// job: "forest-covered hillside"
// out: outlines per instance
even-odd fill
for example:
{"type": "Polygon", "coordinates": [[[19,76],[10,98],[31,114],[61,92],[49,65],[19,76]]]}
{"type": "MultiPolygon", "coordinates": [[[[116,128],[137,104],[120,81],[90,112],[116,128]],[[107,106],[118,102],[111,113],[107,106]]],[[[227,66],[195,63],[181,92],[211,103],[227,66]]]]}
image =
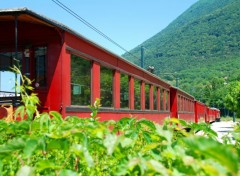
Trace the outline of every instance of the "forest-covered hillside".
{"type": "MultiPolygon", "coordinates": [[[[223,108],[224,86],[225,88],[230,81],[240,80],[240,0],[200,0],[192,6],[163,30],[137,47],[129,52],[141,59],[141,46],[144,46],[144,68],[148,69],[148,66],[154,66],[155,68],[154,73],[162,78],[167,80],[174,85],[177,78],[179,83],[180,88],[194,95],[197,99],[202,101],[211,106],[223,108]]],[[[140,66],[140,60],[127,53],[122,56],[140,66]]]]}

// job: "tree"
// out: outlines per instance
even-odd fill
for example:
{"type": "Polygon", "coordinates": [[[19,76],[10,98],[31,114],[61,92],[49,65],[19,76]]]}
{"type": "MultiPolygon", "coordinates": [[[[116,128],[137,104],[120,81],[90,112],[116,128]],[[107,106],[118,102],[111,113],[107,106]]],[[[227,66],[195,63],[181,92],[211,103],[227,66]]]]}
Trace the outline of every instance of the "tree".
{"type": "Polygon", "coordinates": [[[240,117],[240,81],[236,81],[231,83],[230,84],[228,88],[228,92],[224,100],[225,100],[224,102],[226,107],[230,110],[234,112],[236,112],[237,117],[240,117]]]}

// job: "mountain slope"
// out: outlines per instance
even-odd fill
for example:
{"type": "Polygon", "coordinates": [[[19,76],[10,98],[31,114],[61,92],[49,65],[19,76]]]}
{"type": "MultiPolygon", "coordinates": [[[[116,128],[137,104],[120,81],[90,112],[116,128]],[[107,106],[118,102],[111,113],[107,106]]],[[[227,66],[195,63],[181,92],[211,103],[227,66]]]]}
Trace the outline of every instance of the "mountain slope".
{"type": "MultiPolygon", "coordinates": [[[[240,78],[239,72],[240,66],[240,0],[200,0],[192,6],[175,20],[166,28],[131,51],[130,52],[140,58],[140,47],[144,45],[145,51],[144,55],[145,61],[145,68],[152,65],[155,66],[155,74],[174,83],[175,77],[179,77],[179,87],[197,97],[200,96],[198,89],[206,87],[214,79],[221,79],[223,82],[235,80],[240,78]]],[[[127,53],[122,56],[140,66],[140,60],[137,60],[127,53]]]]}

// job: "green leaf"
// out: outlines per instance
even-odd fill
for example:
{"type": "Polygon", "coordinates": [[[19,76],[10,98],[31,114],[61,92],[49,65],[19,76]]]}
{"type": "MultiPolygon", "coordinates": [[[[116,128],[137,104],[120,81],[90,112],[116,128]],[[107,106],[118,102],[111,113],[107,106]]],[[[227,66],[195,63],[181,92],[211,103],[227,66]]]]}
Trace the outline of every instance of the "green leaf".
{"type": "Polygon", "coordinates": [[[4,175],[3,174],[2,171],[3,173],[3,163],[0,159],[0,176],[4,175]]]}
{"type": "Polygon", "coordinates": [[[94,161],[87,148],[80,144],[76,144],[71,147],[71,148],[77,156],[83,157],[81,156],[83,153],[84,158],[88,165],[88,167],[93,167],[94,165],[94,161]]]}
{"type": "Polygon", "coordinates": [[[21,138],[17,138],[19,139],[14,139],[5,144],[6,145],[0,146],[0,154],[3,153],[5,153],[14,152],[14,151],[23,149],[26,145],[25,146],[25,141],[21,138]]]}
{"type": "Polygon", "coordinates": [[[46,113],[42,113],[40,116],[40,130],[43,130],[44,124],[45,124],[49,132],[50,121],[50,117],[49,114],[45,112],[46,113]]]}
{"type": "Polygon", "coordinates": [[[5,131],[7,129],[8,125],[8,123],[4,120],[0,120],[0,132],[3,131],[5,131]]]}
{"type": "Polygon", "coordinates": [[[198,137],[191,137],[183,139],[183,140],[188,146],[191,150],[201,152],[202,155],[204,155],[209,158],[213,159],[221,164],[227,168],[230,173],[237,173],[238,169],[238,159],[237,154],[232,151],[229,147],[218,142],[210,138],[198,137]]]}
{"type": "Polygon", "coordinates": [[[180,119],[174,118],[170,118],[169,122],[176,124],[179,124],[180,123],[180,119]]]}
{"type": "Polygon", "coordinates": [[[50,169],[57,170],[61,169],[61,166],[58,166],[53,162],[49,160],[43,160],[39,161],[36,165],[37,169],[40,171],[42,171],[46,169],[50,169]]]}
{"type": "Polygon", "coordinates": [[[134,144],[134,140],[131,139],[123,136],[121,136],[120,141],[120,143],[123,148],[131,146],[134,144]]]}
{"type": "Polygon", "coordinates": [[[152,160],[147,161],[146,164],[148,167],[150,169],[158,173],[159,173],[164,176],[165,175],[169,175],[168,170],[167,168],[163,166],[163,164],[155,160],[151,159],[152,160]]]}
{"type": "Polygon", "coordinates": [[[88,164],[88,167],[94,167],[94,161],[87,148],[85,146],[83,151],[84,157],[88,164]]]}
{"type": "Polygon", "coordinates": [[[33,176],[34,174],[34,168],[26,165],[24,166],[22,166],[18,171],[16,174],[16,176],[33,176]]]}
{"type": "Polygon", "coordinates": [[[120,130],[121,130],[132,129],[130,128],[134,125],[132,124],[135,124],[136,120],[135,118],[123,117],[125,118],[121,118],[116,124],[118,127],[119,125],[120,130]]]}
{"type": "Polygon", "coordinates": [[[171,143],[173,137],[173,133],[172,132],[168,130],[164,130],[159,126],[157,124],[156,129],[156,133],[161,137],[167,140],[169,144],[170,143],[171,143]]]}
{"type": "Polygon", "coordinates": [[[15,129],[21,131],[21,133],[24,132],[25,132],[25,133],[29,131],[30,125],[31,122],[27,121],[20,121],[18,122],[19,121],[15,122],[15,129]]]}
{"type": "Polygon", "coordinates": [[[107,150],[108,155],[111,155],[113,152],[118,143],[118,137],[114,134],[107,134],[106,137],[103,142],[104,146],[108,149],[107,150]]]}
{"type": "Polygon", "coordinates": [[[181,125],[181,126],[186,127],[188,126],[188,124],[185,120],[179,119],[178,120],[181,125]]]}
{"type": "Polygon", "coordinates": [[[54,119],[58,122],[62,122],[63,120],[62,115],[56,111],[50,111],[49,114],[54,117],[52,118],[54,119]]]}
{"type": "Polygon", "coordinates": [[[142,125],[143,124],[150,128],[151,130],[155,130],[156,129],[155,125],[152,121],[145,119],[141,119],[137,121],[137,124],[141,124],[142,125]]]}
{"type": "Polygon", "coordinates": [[[19,106],[15,111],[14,116],[16,121],[16,119],[18,116],[19,118],[19,114],[22,120],[24,117],[25,111],[25,107],[23,106],[19,106]]]}
{"type": "Polygon", "coordinates": [[[61,138],[63,139],[51,139],[48,144],[47,146],[47,150],[55,150],[53,149],[68,151],[68,150],[70,146],[69,141],[67,139],[61,138]]]}
{"type": "Polygon", "coordinates": [[[77,172],[71,171],[73,170],[67,170],[65,169],[61,171],[59,176],[77,176],[77,172]]]}
{"type": "Polygon", "coordinates": [[[146,145],[142,148],[142,152],[146,152],[152,150],[152,149],[156,149],[159,145],[159,143],[151,143],[147,145],[146,145]]]}
{"type": "Polygon", "coordinates": [[[35,106],[31,105],[27,105],[25,106],[26,108],[26,112],[28,116],[28,120],[32,120],[33,119],[33,115],[35,112],[35,106]]]}
{"type": "Polygon", "coordinates": [[[149,132],[143,131],[142,133],[145,140],[148,144],[152,142],[152,140],[149,132]]]}
{"type": "Polygon", "coordinates": [[[33,152],[34,152],[38,145],[38,141],[35,139],[29,139],[26,143],[26,145],[24,149],[23,148],[23,153],[27,156],[25,157],[29,157],[27,158],[31,157],[33,152]]]}

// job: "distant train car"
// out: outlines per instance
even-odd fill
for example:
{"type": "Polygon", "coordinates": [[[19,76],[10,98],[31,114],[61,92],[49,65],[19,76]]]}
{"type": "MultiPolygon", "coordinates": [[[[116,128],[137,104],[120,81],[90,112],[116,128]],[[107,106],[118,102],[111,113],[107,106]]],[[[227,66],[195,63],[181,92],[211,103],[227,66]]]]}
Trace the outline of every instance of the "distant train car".
{"type": "Polygon", "coordinates": [[[208,122],[211,123],[216,121],[220,121],[220,110],[216,108],[211,108],[213,107],[209,108],[208,109],[208,122]]]}
{"type": "Polygon", "coordinates": [[[195,101],[195,121],[196,123],[201,122],[206,122],[207,120],[207,106],[203,103],[196,100],[195,101]]]}
{"type": "Polygon", "coordinates": [[[214,108],[208,107],[207,108],[207,118],[206,122],[209,123],[211,123],[215,121],[215,112],[214,108]]]}
{"type": "Polygon", "coordinates": [[[171,87],[170,90],[170,103],[171,117],[175,117],[176,118],[185,120],[195,122],[195,112],[194,101],[194,97],[183,91],[175,87],[171,87]]]}
{"type": "Polygon", "coordinates": [[[215,108],[215,121],[218,122],[220,121],[220,117],[221,113],[220,115],[220,109],[215,108]]]}

